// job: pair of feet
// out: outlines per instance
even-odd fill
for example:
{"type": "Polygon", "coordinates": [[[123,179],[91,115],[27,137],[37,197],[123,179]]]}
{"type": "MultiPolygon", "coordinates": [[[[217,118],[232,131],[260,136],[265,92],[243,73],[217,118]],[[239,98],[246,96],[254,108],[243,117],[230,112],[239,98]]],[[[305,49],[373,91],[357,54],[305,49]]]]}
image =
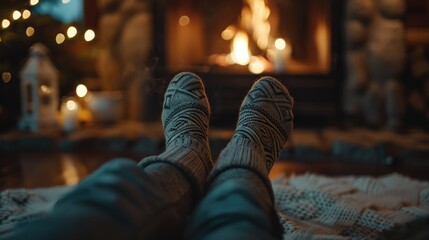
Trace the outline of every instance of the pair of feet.
{"type": "MultiPolygon", "coordinates": [[[[251,168],[263,175],[267,175],[278,157],[282,148],[288,139],[293,127],[293,100],[288,91],[280,82],[270,77],[263,77],[256,81],[244,99],[241,106],[238,121],[235,132],[231,141],[221,154],[212,173],[232,165],[251,168]]],[[[201,174],[189,173],[197,176],[196,182],[203,182],[213,168],[208,140],[208,131],[210,115],[210,107],[203,83],[199,77],[192,73],[183,72],[177,75],[172,79],[166,91],[164,101],[162,116],[162,120],[166,142],[166,152],[156,157],[164,161],[179,163],[184,169],[197,168],[196,173],[200,168],[201,174]]]]}

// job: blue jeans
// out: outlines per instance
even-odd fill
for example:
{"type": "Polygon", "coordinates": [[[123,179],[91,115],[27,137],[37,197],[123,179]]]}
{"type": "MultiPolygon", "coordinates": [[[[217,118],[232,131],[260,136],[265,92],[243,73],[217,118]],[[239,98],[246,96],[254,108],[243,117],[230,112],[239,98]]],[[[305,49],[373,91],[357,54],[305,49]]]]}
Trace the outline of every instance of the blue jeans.
{"type": "Polygon", "coordinates": [[[201,199],[195,195],[193,187],[183,172],[175,166],[167,163],[155,163],[141,170],[132,160],[118,159],[109,162],[85,179],[71,192],[58,201],[54,209],[43,218],[21,224],[12,235],[8,236],[4,239],[98,239],[102,240],[111,239],[279,239],[281,235],[281,228],[276,216],[273,205],[272,191],[258,175],[247,169],[229,169],[218,175],[210,185],[205,196],[201,199]]]}

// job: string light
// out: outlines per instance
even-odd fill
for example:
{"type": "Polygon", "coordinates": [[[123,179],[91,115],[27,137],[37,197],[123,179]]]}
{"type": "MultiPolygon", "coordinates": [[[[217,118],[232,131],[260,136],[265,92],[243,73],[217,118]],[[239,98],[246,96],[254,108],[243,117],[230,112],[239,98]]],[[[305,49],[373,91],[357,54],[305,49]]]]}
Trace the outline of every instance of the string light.
{"type": "Polygon", "coordinates": [[[33,36],[35,32],[35,29],[32,27],[28,27],[26,30],[26,35],[29,37],[33,36]]]}
{"type": "Polygon", "coordinates": [[[65,37],[64,34],[60,33],[59,32],[56,36],[56,42],[57,44],[61,44],[65,41],[65,37]]]}
{"type": "Polygon", "coordinates": [[[89,29],[85,32],[84,37],[87,42],[88,42],[92,41],[95,37],[95,32],[93,30],[89,29]]]}
{"type": "Polygon", "coordinates": [[[70,38],[72,38],[76,36],[77,34],[77,30],[74,26],[70,26],[67,30],[67,36],[70,38]]]}
{"type": "Polygon", "coordinates": [[[30,5],[33,6],[38,4],[39,2],[39,0],[30,0],[30,5]]]}
{"type": "Polygon", "coordinates": [[[82,98],[85,97],[88,92],[87,87],[85,85],[81,84],[79,84],[76,88],[76,92],[77,96],[82,98]]]}
{"type": "Polygon", "coordinates": [[[63,4],[67,4],[72,0],[62,0],[63,4]]]}
{"type": "Polygon", "coordinates": [[[7,19],[3,19],[2,21],[2,25],[3,29],[5,29],[9,27],[10,25],[10,21],[7,19]]]}
{"type": "Polygon", "coordinates": [[[26,9],[26,11],[25,9],[22,13],[22,17],[23,19],[27,19],[31,16],[31,12],[30,11],[26,9]]]}
{"type": "Polygon", "coordinates": [[[14,20],[18,20],[21,16],[21,12],[20,12],[17,10],[15,10],[12,15],[12,17],[14,20]]]}
{"type": "Polygon", "coordinates": [[[2,79],[4,83],[8,83],[12,78],[12,76],[10,72],[3,72],[2,75],[2,79]]]}

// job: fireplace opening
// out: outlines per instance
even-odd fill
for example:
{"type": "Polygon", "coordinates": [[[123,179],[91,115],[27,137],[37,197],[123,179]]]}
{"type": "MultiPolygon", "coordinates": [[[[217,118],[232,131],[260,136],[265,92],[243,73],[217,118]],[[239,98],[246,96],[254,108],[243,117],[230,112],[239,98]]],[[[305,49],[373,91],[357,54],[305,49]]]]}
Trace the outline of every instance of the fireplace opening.
{"type": "Polygon", "coordinates": [[[154,73],[156,77],[168,80],[176,73],[182,71],[193,71],[203,78],[212,108],[212,125],[223,127],[233,127],[235,123],[242,98],[257,78],[262,75],[269,75],[278,79],[288,87],[295,99],[294,112],[296,127],[326,126],[337,121],[340,115],[339,108],[339,80],[342,73],[341,46],[343,10],[344,6],[343,1],[337,0],[221,0],[214,1],[204,0],[166,0],[164,1],[154,1],[153,11],[154,21],[153,55],[158,63],[154,73]]]}
{"type": "Polygon", "coordinates": [[[300,1],[290,0],[283,1],[275,0],[232,0],[202,1],[181,0],[177,1],[169,1],[165,6],[165,23],[166,69],[171,72],[186,71],[221,73],[259,74],[264,73],[291,74],[324,74],[329,73],[331,66],[331,0],[304,0],[300,1]]]}

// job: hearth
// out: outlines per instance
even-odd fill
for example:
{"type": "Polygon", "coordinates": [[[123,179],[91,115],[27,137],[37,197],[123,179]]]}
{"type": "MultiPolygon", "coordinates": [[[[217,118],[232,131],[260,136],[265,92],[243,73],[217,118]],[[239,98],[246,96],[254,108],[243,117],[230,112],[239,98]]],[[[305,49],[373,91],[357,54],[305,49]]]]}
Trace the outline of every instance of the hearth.
{"type": "Polygon", "coordinates": [[[167,78],[180,71],[192,71],[202,76],[205,81],[213,110],[213,125],[233,126],[241,100],[256,78],[262,75],[270,75],[279,79],[290,89],[296,100],[295,112],[298,126],[310,124],[311,126],[324,125],[334,120],[338,114],[337,81],[341,72],[338,67],[341,38],[340,30],[343,4],[338,0],[220,0],[215,1],[203,0],[169,0],[165,1],[155,1],[153,8],[154,24],[154,56],[159,57],[159,63],[156,73],[167,78]]]}

